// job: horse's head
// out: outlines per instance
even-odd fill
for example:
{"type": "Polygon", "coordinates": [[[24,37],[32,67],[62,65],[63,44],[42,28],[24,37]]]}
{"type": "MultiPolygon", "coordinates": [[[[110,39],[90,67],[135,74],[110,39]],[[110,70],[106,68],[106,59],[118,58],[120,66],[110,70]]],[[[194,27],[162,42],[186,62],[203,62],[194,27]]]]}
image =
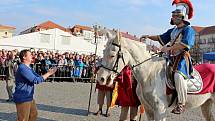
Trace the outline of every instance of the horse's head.
{"type": "Polygon", "coordinates": [[[100,31],[108,38],[108,41],[105,48],[103,52],[103,56],[102,65],[98,71],[97,81],[102,85],[105,85],[110,86],[113,84],[113,80],[121,71],[128,63],[129,59],[128,60],[128,55],[126,51],[122,46],[122,44],[121,35],[119,31],[107,30],[108,29],[100,31]]]}

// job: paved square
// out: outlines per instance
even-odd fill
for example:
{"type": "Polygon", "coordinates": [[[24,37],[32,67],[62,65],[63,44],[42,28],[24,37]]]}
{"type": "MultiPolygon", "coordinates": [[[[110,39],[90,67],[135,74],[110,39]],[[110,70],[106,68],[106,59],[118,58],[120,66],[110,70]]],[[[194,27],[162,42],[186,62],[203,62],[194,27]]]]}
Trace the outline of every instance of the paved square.
{"type": "MultiPolygon", "coordinates": [[[[118,121],[120,113],[120,107],[113,108],[111,117],[107,118],[103,116],[96,116],[92,115],[92,113],[88,116],[86,116],[87,112],[88,100],[89,97],[90,83],[83,83],[61,82],[57,82],[49,83],[51,82],[46,82],[39,85],[35,85],[35,98],[37,105],[39,115],[38,118],[39,121],[118,121]]],[[[5,101],[7,99],[7,95],[5,87],[5,82],[0,81],[0,121],[16,121],[16,109],[14,103],[9,103],[5,101]]],[[[167,116],[167,121],[204,121],[201,113],[199,107],[198,109],[194,109],[188,112],[188,111],[181,115],[174,115],[169,113],[169,110],[167,116]]],[[[94,112],[97,110],[97,106],[96,101],[97,93],[95,93],[95,84],[93,84],[93,89],[90,112],[94,112]]],[[[215,117],[215,109],[214,109],[213,113],[215,117]]],[[[106,108],[104,107],[104,113],[106,108]]],[[[146,117],[143,118],[146,120],[146,117]]]]}

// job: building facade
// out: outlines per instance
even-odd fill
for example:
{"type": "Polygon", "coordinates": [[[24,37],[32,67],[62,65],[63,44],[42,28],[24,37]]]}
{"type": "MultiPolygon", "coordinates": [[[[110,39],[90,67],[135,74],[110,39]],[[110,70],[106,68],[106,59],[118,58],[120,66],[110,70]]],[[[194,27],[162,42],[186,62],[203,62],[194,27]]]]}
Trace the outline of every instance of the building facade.
{"type": "MultiPolygon", "coordinates": [[[[200,51],[201,49],[203,54],[204,53],[215,52],[215,26],[212,26],[208,27],[204,29],[200,32],[200,36],[199,45],[200,51]]],[[[209,60],[204,60],[204,62],[215,63],[215,60],[213,60],[207,61],[209,60]]]]}
{"type": "MultiPolygon", "coordinates": [[[[204,53],[215,52],[215,26],[210,26],[208,27],[193,27],[196,31],[196,41],[194,49],[190,52],[193,54],[191,54],[194,60],[198,62],[207,62],[207,60],[203,60],[203,55],[204,53]]],[[[215,61],[210,61],[210,63],[215,63],[215,61]]]]}
{"type": "Polygon", "coordinates": [[[191,48],[191,55],[193,59],[197,62],[201,62],[202,60],[202,52],[199,47],[200,37],[200,32],[206,27],[193,26],[192,27],[195,31],[196,32],[195,37],[195,44],[193,48],[192,50],[191,48]]]}
{"type": "Polygon", "coordinates": [[[0,25],[0,39],[5,38],[9,38],[13,36],[15,32],[15,29],[17,28],[13,27],[4,25],[0,25]]]}

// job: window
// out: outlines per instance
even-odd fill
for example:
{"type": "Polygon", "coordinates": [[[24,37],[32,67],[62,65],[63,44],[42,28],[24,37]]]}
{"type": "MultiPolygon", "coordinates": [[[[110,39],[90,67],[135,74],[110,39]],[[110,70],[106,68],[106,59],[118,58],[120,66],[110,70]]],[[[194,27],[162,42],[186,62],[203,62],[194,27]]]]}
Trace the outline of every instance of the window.
{"type": "Polygon", "coordinates": [[[84,35],[84,39],[87,40],[92,40],[92,38],[90,37],[92,37],[91,34],[92,33],[89,33],[85,32],[84,35]]]}
{"type": "Polygon", "coordinates": [[[70,45],[71,39],[71,37],[69,36],[65,36],[61,35],[61,43],[64,45],[70,45]]]}
{"type": "Polygon", "coordinates": [[[41,43],[50,43],[50,36],[52,35],[48,34],[41,33],[40,35],[40,39],[41,43]]]}

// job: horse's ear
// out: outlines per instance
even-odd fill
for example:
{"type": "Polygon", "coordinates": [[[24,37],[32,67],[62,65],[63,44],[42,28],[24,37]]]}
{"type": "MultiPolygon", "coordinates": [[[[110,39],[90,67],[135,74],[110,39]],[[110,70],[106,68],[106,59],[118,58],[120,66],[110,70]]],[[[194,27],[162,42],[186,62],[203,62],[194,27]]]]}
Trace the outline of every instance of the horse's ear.
{"type": "Polygon", "coordinates": [[[120,45],[121,36],[121,32],[118,30],[117,29],[116,34],[117,32],[116,37],[113,42],[118,45],[120,45]]]}
{"type": "Polygon", "coordinates": [[[116,36],[116,32],[111,30],[107,30],[107,31],[106,35],[109,40],[111,40],[115,39],[117,35],[116,36]]]}

